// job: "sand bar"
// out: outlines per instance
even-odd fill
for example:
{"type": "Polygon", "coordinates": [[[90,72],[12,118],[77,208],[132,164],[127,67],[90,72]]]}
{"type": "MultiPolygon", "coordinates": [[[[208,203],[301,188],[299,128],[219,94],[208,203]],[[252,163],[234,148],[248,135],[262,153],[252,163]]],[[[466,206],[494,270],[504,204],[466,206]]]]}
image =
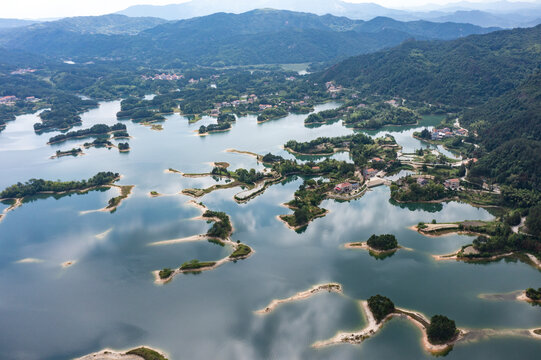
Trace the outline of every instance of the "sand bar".
{"type": "Polygon", "coordinates": [[[343,290],[341,285],[337,283],[330,283],[326,284],[314,285],[311,289],[304,291],[298,293],[290,297],[283,299],[275,299],[270,302],[265,308],[255,311],[256,314],[267,314],[271,312],[276,309],[280,305],[286,303],[307,299],[321,292],[333,292],[342,294],[343,290]]]}

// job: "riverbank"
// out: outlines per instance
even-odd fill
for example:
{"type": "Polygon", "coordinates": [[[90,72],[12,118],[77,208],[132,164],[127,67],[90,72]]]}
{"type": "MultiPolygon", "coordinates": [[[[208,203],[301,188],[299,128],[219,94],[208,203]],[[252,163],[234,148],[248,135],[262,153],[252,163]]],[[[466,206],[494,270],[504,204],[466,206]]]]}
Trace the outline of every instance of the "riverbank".
{"type": "Polygon", "coordinates": [[[341,285],[336,283],[327,283],[327,284],[314,285],[311,289],[304,291],[298,293],[290,297],[283,299],[275,299],[270,302],[267,306],[262,309],[255,311],[256,314],[267,314],[275,310],[279,305],[283,304],[307,299],[319,293],[324,291],[337,293],[342,294],[343,290],[341,285]]]}

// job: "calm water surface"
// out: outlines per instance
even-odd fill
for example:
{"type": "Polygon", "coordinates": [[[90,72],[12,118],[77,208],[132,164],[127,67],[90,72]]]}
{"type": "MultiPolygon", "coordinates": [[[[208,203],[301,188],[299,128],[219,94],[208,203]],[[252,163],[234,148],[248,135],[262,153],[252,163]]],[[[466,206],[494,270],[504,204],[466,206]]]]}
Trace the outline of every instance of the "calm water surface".
{"type": "MultiPolygon", "coordinates": [[[[56,146],[46,146],[47,139],[56,133],[37,135],[31,130],[37,115],[23,115],[0,133],[0,188],[32,178],[63,179],[85,179],[100,171],[115,171],[125,175],[119,183],[137,185],[132,196],[114,213],[79,214],[83,211],[102,208],[116,194],[114,190],[36,200],[11,212],[0,225],[0,359],[68,359],[108,347],[126,349],[144,344],[165,350],[171,359],[204,358],[237,359],[432,359],[420,346],[420,332],[407,321],[393,320],[378,335],[359,346],[342,345],[315,351],[309,345],[332,336],[339,330],[362,328],[364,321],[355,301],[379,293],[390,297],[398,306],[418,310],[430,316],[441,312],[465,328],[522,328],[541,327],[541,308],[521,303],[483,301],[476,296],[481,293],[507,292],[541,285],[541,274],[525,264],[505,261],[484,265],[434,261],[430,255],[452,252],[473,238],[455,235],[430,239],[406,228],[420,221],[492,220],[493,216],[485,210],[459,203],[397,206],[389,201],[389,188],[381,187],[369,192],[360,200],[340,203],[328,200],[322,204],[331,214],[315,221],[301,235],[289,230],[274,218],[289,211],[279,204],[289,201],[303,180],[298,178],[274,186],[247,204],[237,205],[232,198],[239,189],[224,190],[207,195],[202,200],[209,208],[230,213],[236,230],[232,237],[256,249],[253,257],[198,275],[182,275],[163,287],[154,285],[151,271],[165,267],[175,267],[190,259],[217,260],[227,255],[229,250],[206,242],[148,247],[151,242],[178,238],[206,232],[208,223],[190,220],[200,212],[186,204],[190,198],[182,195],[154,198],[147,196],[152,189],[164,194],[176,194],[184,188],[211,186],[215,181],[207,178],[190,179],[163,172],[170,167],[186,172],[209,172],[212,161],[228,161],[232,168],[262,168],[252,157],[223,152],[230,147],[264,154],[268,152],[293,158],[280,147],[288,140],[306,141],[321,136],[338,136],[352,133],[339,123],[308,129],[302,124],[306,115],[295,115],[258,125],[254,116],[242,117],[229,132],[197,137],[194,132],[200,125],[215,121],[207,117],[195,125],[178,115],[169,115],[161,133],[127,121],[132,151],[122,155],[115,149],[87,149],[84,157],[49,160],[57,149],[69,149],[86,141],[76,140],[56,146]],[[400,251],[386,260],[377,260],[364,251],[345,250],[340,246],[347,242],[364,240],[374,233],[394,233],[402,245],[414,251],[400,251]],[[323,293],[309,300],[285,305],[265,317],[252,314],[275,298],[288,297],[317,283],[338,282],[344,285],[344,295],[323,293]],[[76,265],[63,270],[61,262],[76,260],[76,265]],[[24,258],[34,258],[40,262],[17,263],[24,258]]],[[[447,356],[451,359],[538,359],[541,342],[520,338],[500,338],[458,346],[447,356]]],[[[428,118],[418,127],[389,127],[369,134],[377,137],[390,132],[408,152],[425,145],[411,137],[412,132],[438,123],[439,118],[428,118]]],[[[84,128],[97,123],[114,124],[120,102],[107,102],[83,115],[84,128]]],[[[338,106],[332,103],[317,107],[318,111],[338,106]]],[[[336,154],[335,158],[349,161],[348,154],[336,154]]]]}

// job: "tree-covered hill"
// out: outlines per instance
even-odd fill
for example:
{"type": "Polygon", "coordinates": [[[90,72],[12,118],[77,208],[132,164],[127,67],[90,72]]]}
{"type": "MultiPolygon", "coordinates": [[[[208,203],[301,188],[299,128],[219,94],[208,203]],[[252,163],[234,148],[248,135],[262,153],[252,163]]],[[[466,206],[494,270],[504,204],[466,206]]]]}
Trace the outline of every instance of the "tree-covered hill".
{"type": "Polygon", "coordinates": [[[467,24],[449,23],[442,24],[423,21],[401,22],[386,18],[377,18],[368,22],[329,15],[319,16],[312,14],[264,9],[240,14],[219,13],[208,16],[166,23],[152,18],[135,19],[117,15],[63,19],[55,22],[42,23],[4,33],[0,40],[0,46],[58,58],[68,58],[83,62],[102,58],[143,61],[155,65],[167,65],[173,63],[187,63],[205,65],[230,65],[335,61],[349,56],[376,51],[397,45],[408,39],[452,39],[475,33],[485,33],[495,30],[467,24]],[[120,17],[118,23],[113,16],[120,17]]]}
{"type": "Polygon", "coordinates": [[[451,41],[409,41],[395,48],[374,53],[350,58],[317,75],[316,78],[322,81],[334,81],[345,86],[354,86],[370,94],[376,93],[402,96],[409,99],[458,105],[477,105],[490,98],[499,96],[514,88],[537,70],[541,65],[541,47],[538,42],[541,37],[541,25],[533,28],[501,31],[483,35],[475,35],[451,41]]]}
{"type": "Polygon", "coordinates": [[[520,139],[541,141],[541,73],[536,73],[515,89],[503,95],[477,107],[465,111],[462,121],[463,124],[477,131],[479,135],[481,143],[490,151],[507,141],[520,138],[520,139]]]}

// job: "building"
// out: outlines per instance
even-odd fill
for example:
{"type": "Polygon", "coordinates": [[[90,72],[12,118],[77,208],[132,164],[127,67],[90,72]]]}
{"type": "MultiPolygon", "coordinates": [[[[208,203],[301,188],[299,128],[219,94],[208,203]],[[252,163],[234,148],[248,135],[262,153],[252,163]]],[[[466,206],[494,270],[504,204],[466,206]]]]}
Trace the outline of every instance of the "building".
{"type": "Polygon", "coordinates": [[[344,182],[346,183],[342,183],[336,186],[334,190],[338,193],[342,193],[351,192],[353,188],[352,189],[352,184],[348,182],[344,182]]]}
{"type": "Polygon", "coordinates": [[[424,186],[428,184],[428,180],[424,178],[420,177],[418,178],[417,179],[417,184],[421,186],[424,186]]]}
{"type": "Polygon", "coordinates": [[[363,171],[363,175],[366,177],[364,178],[371,178],[377,175],[378,170],[371,168],[368,169],[366,169],[363,171]]]}
{"type": "Polygon", "coordinates": [[[447,179],[449,180],[445,180],[444,185],[447,189],[454,190],[458,190],[460,185],[460,180],[458,179],[447,179]]]}
{"type": "Polygon", "coordinates": [[[378,157],[375,157],[371,159],[371,162],[374,163],[380,163],[384,162],[384,160],[378,157]]]}

